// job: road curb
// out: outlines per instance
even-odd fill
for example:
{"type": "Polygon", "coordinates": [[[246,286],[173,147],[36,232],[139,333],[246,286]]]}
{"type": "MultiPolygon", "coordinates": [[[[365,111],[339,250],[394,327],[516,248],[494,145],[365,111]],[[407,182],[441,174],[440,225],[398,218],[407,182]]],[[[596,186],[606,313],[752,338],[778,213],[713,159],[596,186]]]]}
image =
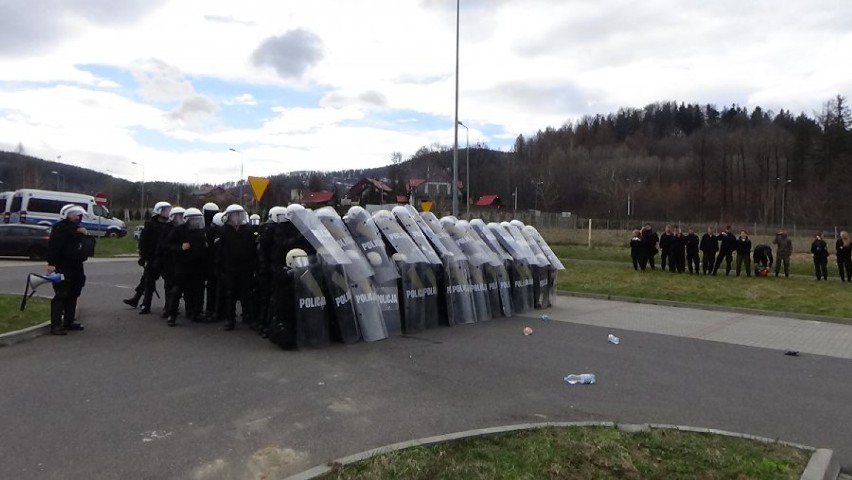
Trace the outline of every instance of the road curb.
{"type": "Polygon", "coordinates": [[[40,324],[20,330],[0,334],[0,347],[8,346],[38,337],[39,336],[46,335],[49,331],[50,321],[46,321],[40,324]]]}
{"type": "Polygon", "coordinates": [[[733,313],[750,315],[769,316],[792,319],[826,322],[849,325],[850,318],[817,315],[801,313],[773,311],[765,310],[694,303],[665,300],[592,293],[567,291],[558,290],[558,295],[592,299],[617,301],[621,302],[694,309],[701,310],[733,313]]]}
{"type": "Polygon", "coordinates": [[[550,422],[532,423],[477,429],[417,439],[388,445],[340,458],[288,477],[286,480],[312,480],[330,472],[334,466],[352,464],[375,456],[416,446],[428,445],[453,440],[547,427],[574,427],[597,426],[615,428],[630,433],[664,429],[670,429],[689,432],[705,433],[752,440],[767,443],[774,443],[813,452],[801,480],[835,480],[839,473],[839,467],[831,449],[817,449],[813,447],[781,441],[774,439],[727,431],[698,427],[661,424],[621,424],[614,422],[592,422],[550,422]]]}

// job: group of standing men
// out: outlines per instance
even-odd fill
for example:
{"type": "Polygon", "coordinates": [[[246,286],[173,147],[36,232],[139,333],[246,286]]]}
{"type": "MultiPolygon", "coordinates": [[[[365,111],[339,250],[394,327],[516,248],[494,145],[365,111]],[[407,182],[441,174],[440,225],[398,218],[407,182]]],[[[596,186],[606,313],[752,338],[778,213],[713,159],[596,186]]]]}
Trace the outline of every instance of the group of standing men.
{"type": "MultiPolygon", "coordinates": [[[[753,263],[755,275],[767,276],[774,262],[775,277],[779,275],[782,267],[785,276],[789,277],[790,258],[793,250],[792,242],[785,231],[779,231],[774,238],[776,262],[771,245],[759,244],[753,247],[747,231],[743,230],[737,237],[729,224],[720,234],[711,225],[700,239],[691,227],[685,235],[679,226],[666,225],[664,231],[660,236],[647,224],[641,229],[635,229],[630,244],[634,270],[656,269],[655,256],[660,253],[661,269],[684,274],[688,267],[689,274],[716,275],[724,262],[726,275],[730,275],[735,253],[736,257],[735,271],[738,277],[744,269],[747,276],[751,276],[753,263]]],[[[836,255],[841,281],[852,282],[852,246],[847,232],[842,231],[836,243],[836,255]]],[[[817,280],[827,280],[827,263],[830,253],[821,233],[817,233],[811,246],[817,280]]]]}
{"type": "Polygon", "coordinates": [[[284,269],[286,252],[305,243],[298,230],[289,220],[287,207],[272,207],[267,223],[260,225],[260,217],[254,214],[250,217],[240,205],[230,205],[221,213],[215,203],[206,203],[202,209],[173,207],[168,202],[158,202],[154,207],[152,217],[146,221],[139,239],[139,265],[145,268],[134,295],[122,301],[133,308],[139,307],[139,314],[149,314],[158,279],[162,277],[165,301],[162,317],[166,319],[169,326],[175,326],[179,311],[179,301],[184,298],[185,317],[195,322],[212,322],[225,321],[224,331],[234,330],[236,324],[236,302],[240,303],[243,322],[262,334],[266,332],[271,281],[274,272],[284,269]]]}

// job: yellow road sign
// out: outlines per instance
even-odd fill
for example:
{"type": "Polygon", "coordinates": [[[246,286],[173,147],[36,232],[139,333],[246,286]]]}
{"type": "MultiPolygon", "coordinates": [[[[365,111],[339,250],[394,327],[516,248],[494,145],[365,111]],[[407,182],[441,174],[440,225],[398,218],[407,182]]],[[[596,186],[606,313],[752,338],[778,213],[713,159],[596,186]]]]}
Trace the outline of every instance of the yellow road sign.
{"type": "Polygon", "coordinates": [[[269,184],[270,180],[267,178],[249,176],[248,181],[254,194],[256,201],[259,202],[264,194],[269,184]]]}
{"type": "Polygon", "coordinates": [[[433,205],[433,201],[422,200],[421,203],[421,211],[426,212],[430,212],[433,205]]]}

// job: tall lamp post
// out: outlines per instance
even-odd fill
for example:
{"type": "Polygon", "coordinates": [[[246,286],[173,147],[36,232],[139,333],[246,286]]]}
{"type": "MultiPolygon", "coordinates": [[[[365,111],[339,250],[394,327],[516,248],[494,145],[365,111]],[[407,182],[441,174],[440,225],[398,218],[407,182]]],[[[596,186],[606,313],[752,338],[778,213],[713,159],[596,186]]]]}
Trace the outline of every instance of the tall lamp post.
{"type": "Polygon", "coordinates": [[[244,171],[244,158],[241,152],[233,148],[229,148],[229,150],[240,155],[241,163],[240,174],[239,203],[242,207],[243,203],[243,191],[244,183],[243,179],[244,171]]]}
{"type": "Polygon", "coordinates": [[[630,221],[631,216],[635,214],[635,198],[633,197],[634,185],[637,189],[640,183],[642,183],[642,179],[637,179],[625,178],[628,183],[627,188],[627,217],[630,221]]]}
{"type": "Polygon", "coordinates": [[[453,184],[452,213],[453,217],[458,215],[458,122],[459,78],[459,22],[460,0],[457,0],[456,44],[455,81],[455,113],[454,136],[453,171],[453,184]]]}
{"type": "Polygon", "coordinates": [[[141,167],[142,171],[141,185],[140,204],[140,218],[144,217],[144,202],[145,180],[145,169],[144,164],[132,161],[130,163],[141,167]]]}
{"type": "MultiPolygon", "coordinates": [[[[785,222],[786,194],[788,185],[793,181],[790,179],[786,179],[784,182],[782,194],[781,220],[781,229],[784,229],[785,222]]],[[[781,181],[781,177],[777,177],[776,180],[781,181]]]]}
{"type": "Polygon", "coordinates": [[[466,180],[465,184],[466,196],[466,201],[467,205],[466,209],[466,213],[469,218],[470,214],[470,186],[469,145],[469,129],[463,122],[459,121],[456,123],[466,129],[466,180]]]}
{"type": "Polygon", "coordinates": [[[54,170],[50,173],[56,175],[57,181],[57,185],[56,190],[59,191],[60,189],[60,175],[58,171],[54,170]]]}

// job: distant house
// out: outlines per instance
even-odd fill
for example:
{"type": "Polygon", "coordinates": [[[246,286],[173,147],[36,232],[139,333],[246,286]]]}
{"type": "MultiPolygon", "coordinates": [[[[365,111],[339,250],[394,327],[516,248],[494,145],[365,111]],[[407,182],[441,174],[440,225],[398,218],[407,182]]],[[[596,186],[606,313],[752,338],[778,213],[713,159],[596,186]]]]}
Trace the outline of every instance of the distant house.
{"type": "MultiPolygon", "coordinates": [[[[444,208],[452,203],[452,180],[440,175],[433,175],[426,178],[413,178],[408,181],[408,192],[410,200],[414,205],[418,205],[423,201],[433,201],[439,209],[444,208]]],[[[460,179],[457,183],[459,194],[459,200],[463,205],[465,196],[463,183],[460,179]]]]}
{"type": "Polygon", "coordinates": [[[502,208],[502,201],[499,196],[495,195],[482,195],[474,204],[475,207],[486,208],[502,208]]]}
{"type": "Polygon", "coordinates": [[[396,198],[392,193],[392,189],[385,183],[380,180],[364,177],[349,189],[346,197],[353,204],[357,204],[363,206],[369,204],[380,204],[393,203],[396,198]]]}
{"type": "Polygon", "coordinates": [[[310,208],[318,208],[326,206],[335,206],[336,202],[336,192],[323,190],[324,191],[308,192],[303,192],[301,197],[303,206],[310,208]]]}
{"type": "Polygon", "coordinates": [[[213,202],[219,204],[225,204],[231,201],[230,197],[222,187],[218,186],[214,186],[204,185],[190,192],[190,196],[201,202],[213,202]]]}

